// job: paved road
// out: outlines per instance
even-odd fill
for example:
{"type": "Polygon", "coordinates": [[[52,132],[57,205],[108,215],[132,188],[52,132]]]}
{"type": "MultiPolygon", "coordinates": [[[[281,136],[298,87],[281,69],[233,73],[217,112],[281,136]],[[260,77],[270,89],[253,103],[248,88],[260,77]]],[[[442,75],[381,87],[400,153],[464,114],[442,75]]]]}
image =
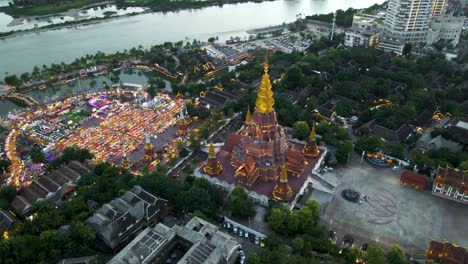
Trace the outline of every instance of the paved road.
{"type": "Polygon", "coordinates": [[[355,156],[352,161],[349,168],[342,168],[334,171],[342,181],[338,186],[334,196],[321,219],[325,224],[329,223],[330,219],[334,219],[333,229],[337,231],[338,238],[342,238],[347,233],[353,235],[360,243],[377,241],[384,245],[389,245],[397,242],[409,251],[414,250],[420,251],[427,249],[430,239],[442,240],[446,239],[451,242],[464,246],[468,246],[468,226],[465,221],[468,215],[468,206],[432,195],[430,191],[424,191],[416,190],[400,185],[399,176],[396,172],[388,168],[375,168],[365,163],[359,165],[359,157],[355,156]],[[369,196],[369,201],[361,204],[348,202],[341,197],[341,190],[351,188],[369,196]]]}

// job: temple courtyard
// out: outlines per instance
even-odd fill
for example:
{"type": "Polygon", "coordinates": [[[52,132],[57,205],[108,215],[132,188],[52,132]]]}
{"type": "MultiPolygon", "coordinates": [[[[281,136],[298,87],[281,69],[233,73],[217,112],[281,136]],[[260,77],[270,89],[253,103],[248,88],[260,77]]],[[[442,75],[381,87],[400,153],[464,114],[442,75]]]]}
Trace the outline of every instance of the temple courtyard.
{"type": "Polygon", "coordinates": [[[466,222],[468,215],[468,206],[463,204],[432,195],[429,190],[422,191],[399,185],[399,176],[401,172],[393,171],[389,168],[375,168],[364,162],[360,165],[360,157],[354,157],[348,168],[341,168],[334,171],[337,178],[341,180],[330,202],[324,205],[325,209],[322,216],[323,223],[329,225],[332,219],[332,229],[336,231],[339,241],[347,234],[351,234],[359,244],[377,241],[387,246],[397,242],[409,251],[420,252],[427,249],[430,240],[435,239],[440,241],[446,240],[464,247],[468,246],[468,226],[466,222]],[[369,197],[368,201],[361,204],[349,202],[342,198],[341,190],[351,188],[369,197]]]}

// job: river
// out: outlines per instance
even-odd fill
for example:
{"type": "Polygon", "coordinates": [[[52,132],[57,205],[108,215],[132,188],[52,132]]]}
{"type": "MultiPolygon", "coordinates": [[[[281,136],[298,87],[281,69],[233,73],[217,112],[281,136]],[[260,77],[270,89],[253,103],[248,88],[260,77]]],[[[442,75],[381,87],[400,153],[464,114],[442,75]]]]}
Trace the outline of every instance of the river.
{"type": "Polygon", "coordinates": [[[201,9],[185,10],[177,12],[144,14],[128,17],[117,18],[106,22],[90,25],[27,34],[0,40],[0,79],[4,78],[5,72],[17,74],[31,71],[33,67],[51,63],[70,62],[76,58],[88,54],[92,54],[98,51],[113,52],[141,45],[145,47],[167,41],[177,41],[187,39],[207,40],[210,36],[218,36],[221,40],[225,40],[232,36],[246,36],[246,30],[280,24],[294,21],[299,13],[307,15],[332,12],[337,9],[358,8],[368,7],[375,3],[381,3],[385,0],[279,0],[272,2],[248,3],[209,7],[201,9]]]}

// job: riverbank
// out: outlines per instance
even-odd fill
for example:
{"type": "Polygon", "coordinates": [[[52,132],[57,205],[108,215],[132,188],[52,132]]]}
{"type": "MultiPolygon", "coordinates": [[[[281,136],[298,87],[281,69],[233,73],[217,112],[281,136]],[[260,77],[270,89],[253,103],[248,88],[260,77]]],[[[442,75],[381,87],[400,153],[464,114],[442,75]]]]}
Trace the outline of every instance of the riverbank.
{"type": "Polygon", "coordinates": [[[24,17],[29,17],[27,18],[36,17],[42,17],[54,15],[59,15],[68,11],[72,9],[82,9],[87,7],[91,7],[108,3],[113,3],[113,1],[103,1],[97,2],[90,0],[77,0],[75,1],[58,5],[53,4],[30,7],[22,7],[8,6],[0,7],[0,12],[3,12],[15,18],[24,17]]]}
{"type": "MultiPolygon", "coordinates": [[[[191,10],[200,9],[213,6],[219,6],[244,3],[252,3],[271,2],[276,0],[218,0],[207,0],[207,1],[185,2],[187,1],[174,2],[170,5],[160,4],[162,5],[136,5],[132,4],[124,5],[116,5],[119,8],[141,7],[150,9],[148,11],[131,13],[126,15],[112,16],[111,15],[100,18],[94,18],[71,21],[34,28],[22,30],[14,30],[7,32],[0,32],[0,39],[4,39],[27,34],[42,32],[46,30],[52,30],[66,28],[72,28],[78,26],[85,26],[107,21],[111,19],[125,17],[133,16],[150,13],[159,13],[176,12],[186,10],[191,10]]],[[[29,19],[47,18],[53,16],[68,16],[70,9],[62,12],[44,15],[25,16],[29,19]]],[[[81,6],[78,11],[88,8],[108,4],[114,3],[114,1],[104,1],[100,2],[81,6]]],[[[16,18],[15,15],[7,12],[9,7],[0,7],[0,12],[2,11],[9,15],[11,15],[16,18]]]]}
{"type": "Polygon", "coordinates": [[[67,28],[75,28],[79,26],[86,26],[96,24],[103,22],[125,17],[129,17],[143,14],[151,12],[145,11],[146,12],[133,13],[117,16],[108,16],[101,18],[96,18],[86,19],[75,21],[68,21],[63,23],[57,24],[53,24],[37,28],[22,30],[18,30],[6,32],[0,32],[0,40],[9,38],[19,36],[35,33],[45,32],[46,31],[62,29],[67,28]]]}

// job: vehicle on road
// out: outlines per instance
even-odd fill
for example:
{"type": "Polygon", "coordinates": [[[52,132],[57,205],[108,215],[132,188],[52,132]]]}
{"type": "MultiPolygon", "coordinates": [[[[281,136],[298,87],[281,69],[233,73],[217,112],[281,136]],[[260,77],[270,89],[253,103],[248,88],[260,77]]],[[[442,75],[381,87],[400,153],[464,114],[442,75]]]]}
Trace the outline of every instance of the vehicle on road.
{"type": "Polygon", "coordinates": [[[261,237],[260,240],[260,247],[264,248],[265,246],[265,238],[261,237]]]}

